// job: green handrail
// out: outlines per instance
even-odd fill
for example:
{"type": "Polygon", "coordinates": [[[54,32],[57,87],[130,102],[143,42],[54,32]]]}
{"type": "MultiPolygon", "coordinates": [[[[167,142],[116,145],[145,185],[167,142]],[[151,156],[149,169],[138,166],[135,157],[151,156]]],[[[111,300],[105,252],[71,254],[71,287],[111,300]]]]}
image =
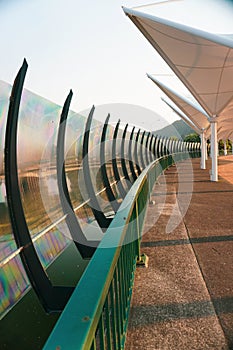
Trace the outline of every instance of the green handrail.
{"type": "Polygon", "coordinates": [[[156,180],[163,170],[175,163],[190,157],[189,151],[166,156],[156,160],[147,166],[143,171],[127,194],[110,225],[67,304],[45,345],[43,350],[59,350],[120,349],[124,348],[133,283],[136,264],[140,257],[140,243],[144,217],[150,194],[156,180]]]}

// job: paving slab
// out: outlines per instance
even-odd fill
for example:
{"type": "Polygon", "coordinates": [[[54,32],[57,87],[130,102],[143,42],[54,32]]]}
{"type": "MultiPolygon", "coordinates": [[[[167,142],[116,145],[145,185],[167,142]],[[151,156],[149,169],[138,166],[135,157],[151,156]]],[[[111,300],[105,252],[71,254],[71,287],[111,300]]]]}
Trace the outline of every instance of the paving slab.
{"type": "Polygon", "coordinates": [[[210,160],[207,164],[207,169],[202,171],[199,167],[200,159],[194,159],[188,162],[182,162],[168,169],[158,180],[153,189],[152,198],[155,204],[148,206],[141,246],[141,250],[149,256],[149,268],[138,268],[136,272],[126,345],[126,350],[172,349],[203,349],[233,349],[233,274],[232,270],[233,262],[233,217],[232,213],[233,197],[233,156],[219,157],[219,182],[210,182],[209,177],[210,160]]]}

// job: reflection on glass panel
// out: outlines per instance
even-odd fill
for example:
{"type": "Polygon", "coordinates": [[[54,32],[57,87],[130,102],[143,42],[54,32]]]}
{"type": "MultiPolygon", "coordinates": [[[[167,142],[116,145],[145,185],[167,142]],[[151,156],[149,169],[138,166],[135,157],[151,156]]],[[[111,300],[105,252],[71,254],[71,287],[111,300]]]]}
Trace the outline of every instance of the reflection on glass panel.
{"type": "Polygon", "coordinates": [[[11,85],[7,84],[0,80],[0,260],[2,255],[7,253],[6,249],[9,241],[9,253],[16,248],[14,241],[12,244],[13,235],[12,237],[11,229],[6,198],[5,180],[4,173],[4,149],[5,137],[6,119],[8,110],[9,102],[9,97],[11,90],[11,85]],[[4,252],[3,254],[2,247],[2,241],[4,244],[4,252]]]}
{"type": "MultiPolygon", "coordinates": [[[[104,209],[103,212],[105,213],[106,217],[112,216],[113,214],[112,207],[108,199],[107,195],[106,190],[104,190],[100,192],[98,198],[99,202],[104,209]]],[[[117,200],[116,186],[113,186],[112,189],[114,194],[117,200]]]]}
{"type": "Polygon", "coordinates": [[[25,292],[29,286],[29,282],[23,268],[21,260],[18,254],[11,259],[4,261],[0,262],[1,271],[0,276],[0,319],[22,296],[25,292]]]}
{"type": "MultiPolygon", "coordinates": [[[[19,117],[17,153],[18,168],[20,192],[27,223],[38,255],[45,269],[70,243],[70,237],[61,208],[57,185],[56,162],[56,156],[57,134],[61,110],[61,107],[24,89],[21,102],[19,117]]],[[[0,191],[0,291],[1,295],[0,318],[7,311],[23,296],[29,285],[12,232],[7,206],[4,170],[4,152],[5,132],[9,98],[11,91],[11,86],[0,81],[0,191]]],[[[81,143],[85,118],[70,111],[67,129],[70,135],[66,140],[66,159],[68,172],[74,172],[77,180],[77,160],[78,156],[77,145],[81,143]]],[[[78,185],[74,188],[69,183],[69,190],[78,205],[82,199],[77,191],[78,185]]]]}
{"type": "Polygon", "coordinates": [[[102,230],[96,221],[92,211],[88,203],[77,208],[76,213],[77,216],[79,220],[79,222],[84,234],[89,242],[88,243],[89,246],[92,246],[91,241],[99,241],[103,238],[103,234],[102,230]]]}
{"type": "MultiPolygon", "coordinates": [[[[0,319],[23,295],[28,289],[30,285],[22,264],[19,254],[21,250],[17,249],[13,240],[10,241],[0,242],[0,265],[1,269],[0,276],[0,319]]],[[[70,242],[61,232],[54,228],[54,229],[34,237],[33,242],[43,265],[45,269],[55,260],[58,255],[70,242]]]]}
{"type": "Polygon", "coordinates": [[[104,185],[102,181],[102,177],[100,171],[100,145],[101,137],[103,126],[103,124],[95,121],[93,119],[92,127],[90,131],[89,155],[89,162],[90,166],[92,183],[94,187],[95,193],[99,192],[100,191],[104,188],[104,185]]]}
{"type": "Polygon", "coordinates": [[[38,234],[33,240],[38,255],[45,269],[48,266],[66,246],[70,243],[69,239],[63,235],[62,231],[58,230],[56,229],[58,228],[54,228],[49,231],[43,234],[38,234]]]}
{"type": "Polygon", "coordinates": [[[4,162],[4,151],[5,135],[6,119],[9,103],[9,98],[11,89],[10,85],[5,83],[2,81],[0,81],[0,174],[1,178],[2,178],[4,171],[3,160],[4,162]]]}
{"type": "Polygon", "coordinates": [[[61,107],[37,96],[24,89],[20,106],[18,136],[18,152],[17,159],[18,165],[19,181],[21,192],[22,202],[28,226],[31,233],[34,234],[46,227],[51,223],[50,219],[53,212],[55,220],[62,215],[59,204],[59,200],[56,181],[56,162],[55,154],[56,150],[57,128],[61,111],[61,107]],[[44,203],[50,204],[45,208],[44,203]]]}
{"type": "MultiPolygon", "coordinates": [[[[17,146],[18,178],[22,202],[27,224],[37,253],[44,268],[46,268],[60,256],[70,244],[70,235],[62,209],[58,190],[56,160],[58,129],[61,111],[61,107],[24,89],[20,106],[17,146]]],[[[0,319],[27,292],[30,286],[20,258],[20,249],[17,249],[10,223],[6,195],[4,168],[4,147],[6,122],[11,86],[0,81],[0,268],[0,319]]],[[[88,240],[101,240],[103,236],[102,230],[98,225],[88,204],[89,200],[88,193],[85,186],[82,162],[82,148],[86,119],[71,110],[68,116],[65,139],[65,170],[68,189],[73,207],[84,233],[88,240]]],[[[102,211],[109,217],[112,213],[112,208],[108,200],[102,179],[100,159],[100,146],[103,124],[94,119],[90,130],[89,151],[89,161],[92,183],[102,211]]],[[[107,130],[105,150],[107,174],[116,198],[120,198],[119,191],[116,185],[112,165],[112,141],[115,127],[109,125],[107,130]]],[[[121,138],[124,130],[119,129],[116,148],[118,165],[120,176],[124,176],[121,170],[121,138]]],[[[128,145],[129,133],[125,145],[125,157],[128,158],[128,145]]],[[[80,267],[83,264],[80,256],[80,267]]]]}

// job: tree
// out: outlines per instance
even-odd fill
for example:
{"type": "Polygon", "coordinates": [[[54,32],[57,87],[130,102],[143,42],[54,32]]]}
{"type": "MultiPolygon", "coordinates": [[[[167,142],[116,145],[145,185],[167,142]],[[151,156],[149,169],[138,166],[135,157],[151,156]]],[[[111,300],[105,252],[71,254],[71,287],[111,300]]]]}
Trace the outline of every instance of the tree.
{"type": "MultiPolygon", "coordinates": [[[[226,140],[226,146],[227,150],[233,149],[232,148],[232,142],[230,140],[226,140]]],[[[221,140],[219,140],[219,150],[223,150],[224,148],[224,142],[221,138],[221,140]]]]}
{"type": "Polygon", "coordinates": [[[185,142],[200,142],[200,136],[196,133],[192,133],[190,134],[185,136],[184,139],[185,142]]]}

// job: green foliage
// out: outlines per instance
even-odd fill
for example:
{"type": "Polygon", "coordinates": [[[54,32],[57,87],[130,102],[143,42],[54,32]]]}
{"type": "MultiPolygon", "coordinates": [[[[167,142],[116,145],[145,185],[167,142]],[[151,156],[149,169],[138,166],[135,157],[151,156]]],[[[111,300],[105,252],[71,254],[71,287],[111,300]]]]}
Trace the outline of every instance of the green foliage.
{"type": "MultiPolygon", "coordinates": [[[[232,142],[230,140],[226,140],[226,144],[227,150],[231,150],[232,148],[232,142]]],[[[224,141],[223,140],[219,140],[219,150],[223,150],[224,148],[224,141]]]]}
{"type": "Polygon", "coordinates": [[[186,135],[184,139],[185,142],[200,142],[200,136],[196,133],[192,133],[187,135],[186,135]]]}

